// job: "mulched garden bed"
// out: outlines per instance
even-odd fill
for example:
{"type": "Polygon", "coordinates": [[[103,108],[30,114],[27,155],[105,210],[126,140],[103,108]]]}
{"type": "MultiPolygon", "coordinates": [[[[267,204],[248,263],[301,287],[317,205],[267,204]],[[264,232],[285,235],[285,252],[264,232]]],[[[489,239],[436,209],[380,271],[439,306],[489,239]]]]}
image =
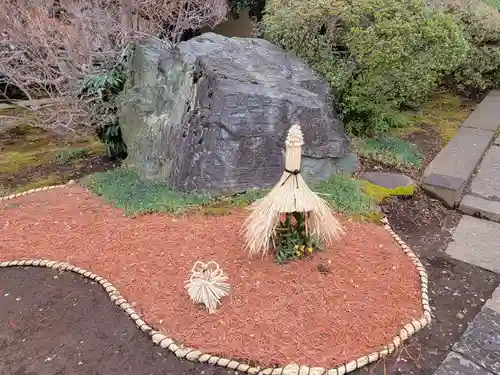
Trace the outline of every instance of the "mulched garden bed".
{"type": "Polygon", "coordinates": [[[157,214],[129,218],[78,186],[36,193],[0,203],[0,260],[40,258],[64,261],[86,268],[109,279],[146,319],[152,326],[186,345],[217,355],[257,362],[262,365],[282,365],[293,362],[318,366],[332,367],[369,353],[387,344],[405,324],[422,315],[418,275],[412,262],[384,229],[377,225],[341,220],[347,234],[326,252],[315,255],[312,259],[279,266],[270,258],[249,260],[242,247],[239,231],[247,212],[236,210],[229,215],[213,217],[196,214],[184,218],[157,214]],[[230,278],[232,291],[216,315],[210,315],[189,301],[183,285],[195,260],[217,260],[230,278]],[[320,265],[329,267],[329,272],[321,272],[317,269],[320,265]]]}

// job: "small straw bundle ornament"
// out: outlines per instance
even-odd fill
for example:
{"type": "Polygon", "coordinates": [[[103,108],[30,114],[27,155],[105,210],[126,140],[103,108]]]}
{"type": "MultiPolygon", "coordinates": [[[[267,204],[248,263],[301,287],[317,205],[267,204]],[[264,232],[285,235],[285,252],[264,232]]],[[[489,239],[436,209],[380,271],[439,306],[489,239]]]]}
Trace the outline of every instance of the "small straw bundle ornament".
{"type": "Polygon", "coordinates": [[[208,310],[209,314],[215,313],[217,307],[220,303],[220,299],[228,295],[230,290],[230,285],[226,282],[228,278],[216,262],[212,261],[205,263],[197,261],[192,268],[190,278],[185,282],[187,291],[189,296],[193,302],[205,305],[208,310]]]}
{"type": "Polygon", "coordinates": [[[253,203],[249,208],[252,212],[243,225],[245,246],[250,256],[258,254],[266,255],[274,241],[277,226],[283,213],[290,213],[297,212],[305,214],[305,222],[307,234],[320,240],[326,244],[330,243],[343,232],[339,222],[333,215],[331,207],[308,187],[300,173],[301,159],[301,147],[304,143],[303,136],[299,125],[293,125],[289,130],[286,143],[285,170],[279,182],[265,197],[253,203]]]}

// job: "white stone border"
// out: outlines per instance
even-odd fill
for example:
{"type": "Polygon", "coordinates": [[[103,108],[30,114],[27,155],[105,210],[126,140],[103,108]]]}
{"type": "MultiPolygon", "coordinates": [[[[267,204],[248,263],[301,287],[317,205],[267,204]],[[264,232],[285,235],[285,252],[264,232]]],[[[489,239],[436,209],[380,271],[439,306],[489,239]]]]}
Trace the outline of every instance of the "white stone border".
{"type": "MultiPolygon", "coordinates": [[[[88,270],[74,266],[65,262],[61,262],[37,259],[6,261],[0,263],[0,268],[22,266],[44,267],[58,270],[75,272],[100,284],[107,293],[110,299],[131,318],[139,329],[148,334],[153,343],[173,353],[179,358],[195,362],[206,363],[219,366],[254,375],[343,375],[365,366],[391,354],[406,340],[411,336],[422,329],[431,322],[431,311],[428,294],[428,275],[419,259],[392,229],[385,217],[382,221],[384,227],[401,247],[404,253],[411,259],[419,273],[421,290],[421,302],[424,313],[420,320],[414,320],[404,326],[391,342],[380,350],[369,354],[335,368],[329,369],[292,364],[279,368],[268,368],[252,367],[244,363],[207,354],[193,348],[188,348],[155,330],[143,320],[139,314],[133,309],[131,305],[108,280],[95,274],[88,270]]],[[[32,193],[59,188],[74,184],[71,180],[68,184],[52,186],[34,189],[0,198],[0,201],[9,200],[32,193]]]]}

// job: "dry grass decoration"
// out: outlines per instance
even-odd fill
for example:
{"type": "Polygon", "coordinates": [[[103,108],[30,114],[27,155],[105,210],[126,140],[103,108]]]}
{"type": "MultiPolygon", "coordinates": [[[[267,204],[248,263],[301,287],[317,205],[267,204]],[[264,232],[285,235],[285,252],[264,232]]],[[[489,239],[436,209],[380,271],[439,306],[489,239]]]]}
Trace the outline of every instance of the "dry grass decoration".
{"type": "Polygon", "coordinates": [[[212,261],[205,263],[198,261],[194,265],[191,271],[191,276],[186,282],[186,288],[190,297],[193,302],[204,305],[208,310],[209,314],[215,313],[217,307],[220,303],[221,298],[228,295],[230,290],[230,285],[226,282],[228,278],[223,271],[215,261],[212,261]]]}
{"type": "Polygon", "coordinates": [[[304,143],[302,132],[299,125],[293,125],[289,130],[286,142],[285,170],[279,181],[271,191],[263,198],[253,203],[249,208],[252,212],[246,220],[242,229],[244,233],[245,247],[250,256],[260,255],[265,256],[271,248],[275,248],[277,256],[282,250],[283,240],[288,243],[285,258],[277,259],[279,264],[296,257],[300,257],[305,248],[312,253],[314,245],[321,250],[321,245],[330,243],[343,233],[340,223],[334,216],[332,208],[308,187],[300,173],[301,161],[301,148],[304,143]],[[290,243],[291,241],[293,253],[289,255],[290,243]],[[285,215],[286,221],[281,220],[285,215]]]}

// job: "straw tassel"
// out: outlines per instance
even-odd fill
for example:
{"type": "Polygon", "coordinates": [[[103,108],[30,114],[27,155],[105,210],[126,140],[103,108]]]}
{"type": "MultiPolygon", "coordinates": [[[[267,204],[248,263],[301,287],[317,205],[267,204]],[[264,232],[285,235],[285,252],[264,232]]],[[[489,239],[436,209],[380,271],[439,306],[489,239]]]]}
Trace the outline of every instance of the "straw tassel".
{"type": "Polygon", "coordinates": [[[251,213],[245,222],[243,228],[245,240],[245,246],[250,256],[260,254],[265,255],[272,246],[276,228],[279,223],[281,214],[286,213],[300,212],[305,214],[307,234],[316,237],[326,243],[330,243],[343,232],[339,222],[333,215],[331,207],[308,187],[300,173],[301,159],[301,148],[303,144],[303,135],[299,125],[293,125],[290,129],[286,141],[285,170],[279,181],[271,191],[263,198],[250,206],[251,213]]]}

